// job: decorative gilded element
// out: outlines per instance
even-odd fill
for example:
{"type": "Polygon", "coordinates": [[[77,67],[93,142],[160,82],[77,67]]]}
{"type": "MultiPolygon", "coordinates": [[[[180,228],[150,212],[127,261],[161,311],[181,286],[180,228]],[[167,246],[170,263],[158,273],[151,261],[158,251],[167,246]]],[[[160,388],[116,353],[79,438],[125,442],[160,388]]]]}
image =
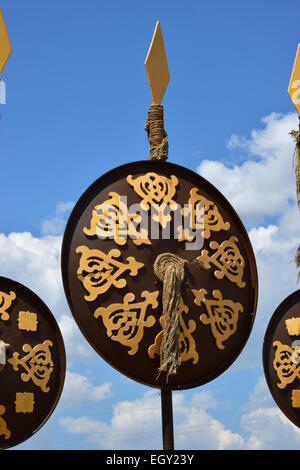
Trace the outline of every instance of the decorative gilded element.
{"type": "Polygon", "coordinates": [[[273,362],[273,366],[277,374],[278,378],[280,382],[277,384],[278,388],[283,389],[289,384],[291,384],[296,378],[300,379],[300,364],[298,360],[295,360],[295,354],[300,348],[299,346],[294,349],[287,345],[283,344],[279,341],[274,341],[272,345],[276,348],[275,353],[275,357],[273,362]]]}
{"type": "Polygon", "coordinates": [[[17,392],[16,394],[15,407],[15,412],[18,413],[33,413],[35,401],[34,400],[34,393],[30,392],[17,392]]]}
{"type": "Polygon", "coordinates": [[[13,367],[13,371],[18,371],[20,366],[26,371],[21,374],[22,382],[27,382],[31,379],[36,386],[41,388],[41,389],[45,394],[51,389],[47,386],[53,369],[53,363],[50,350],[49,348],[53,346],[52,342],[49,340],[45,340],[42,344],[38,344],[32,348],[29,344],[24,344],[22,348],[25,353],[28,353],[20,360],[18,352],[14,352],[12,357],[8,361],[13,367]]]}
{"type": "Polygon", "coordinates": [[[94,314],[95,318],[101,317],[105,326],[107,335],[109,338],[129,348],[128,355],[134,355],[138,350],[140,341],[143,337],[145,327],[152,327],[155,322],[155,318],[152,314],[146,318],[148,308],[151,306],[153,309],[157,308],[158,304],[157,300],[159,291],[149,292],[144,290],[140,296],[146,300],[138,302],[134,302],[136,296],[132,293],[126,294],[123,299],[123,303],[116,303],[112,304],[107,307],[101,307],[96,310],[94,314]]]}
{"type": "Polygon", "coordinates": [[[5,321],[9,320],[10,316],[10,315],[7,311],[7,309],[11,306],[12,302],[16,299],[16,295],[15,292],[11,291],[8,294],[4,292],[0,292],[0,316],[1,320],[5,321]]]}
{"type": "Polygon", "coordinates": [[[161,29],[159,21],[157,21],[151,44],[145,61],[145,66],[150,88],[151,91],[152,101],[155,104],[161,104],[165,91],[169,81],[169,73],[166,55],[163,40],[161,29]]]}
{"type": "Polygon", "coordinates": [[[172,174],[170,178],[151,172],[147,173],[147,174],[139,176],[134,179],[132,175],[128,175],[127,182],[131,185],[138,196],[142,198],[141,205],[142,208],[149,211],[150,209],[156,211],[153,215],[153,220],[160,223],[163,228],[167,227],[167,223],[171,221],[170,211],[175,211],[177,208],[177,203],[172,199],[176,193],[176,187],[178,184],[178,178],[172,174]]]}
{"type": "Polygon", "coordinates": [[[300,389],[296,389],[292,390],[292,407],[295,408],[300,408],[300,389]]]}
{"type": "Polygon", "coordinates": [[[5,406],[1,405],[0,406],[0,437],[3,436],[6,440],[10,438],[11,437],[11,433],[7,426],[7,424],[5,420],[2,416],[5,414],[6,410],[5,406]]]}
{"type": "Polygon", "coordinates": [[[19,312],[18,321],[18,329],[21,330],[36,332],[37,330],[37,325],[38,323],[37,318],[37,314],[29,311],[21,311],[19,312]]]}
{"type": "Polygon", "coordinates": [[[207,250],[202,250],[201,255],[196,258],[196,261],[200,263],[203,268],[208,269],[213,265],[218,268],[214,273],[214,276],[218,279],[228,278],[233,283],[242,289],[246,283],[242,280],[244,271],[245,262],[237,246],[238,240],[236,236],[231,236],[229,239],[224,241],[220,244],[215,241],[211,241],[209,245],[211,250],[217,250],[211,256],[207,250]]]}
{"type": "MultiPolygon", "coordinates": [[[[196,329],[196,322],[191,319],[185,324],[183,317],[183,313],[187,315],[189,311],[188,307],[183,302],[182,297],[180,300],[180,323],[179,346],[181,354],[181,361],[183,362],[187,361],[191,359],[193,364],[197,364],[199,360],[199,356],[196,350],[196,344],[192,334],[196,329]]],[[[163,335],[163,330],[157,334],[154,342],[148,349],[148,354],[151,359],[154,359],[155,354],[160,355],[160,352],[163,335]]],[[[163,328],[163,316],[160,316],[160,323],[163,328]]]]}
{"type": "Polygon", "coordinates": [[[118,193],[110,192],[109,195],[110,199],[108,199],[102,203],[94,207],[90,224],[90,228],[84,227],[83,232],[88,236],[97,236],[102,239],[108,238],[113,240],[119,245],[125,245],[128,237],[132,238],[135,245],[147,244],[151,244],[151,242],[148,238],[147,230],[143,228],[137,229],[141,221],[141,215],[137,213],[129,214],[128,208],[127,206],[118,193]]]}
{"type": "Polygon", "coordinates": [[[192,290],[195,297],[194,302],[197,306],[203,305],[207,312],[200,315],[200,321],[206,325],[210,325],[212,333],[216,341],[216,346],[222,350],[226,347],[222,344],[225,341],[237,331],[237,326],[239,314],[243,312],[243,307],[240,303],[229,300],[223,300],[222,293],[218,290],[214,290],[212,293],[213,299],[206,298],[207,291],[204,289],[196,290],[192,290]]]}
{"type": "Polygon", "coordinates": [[[97,249],[90,249],[85,246],[80,246],[76,249],[76,253],[81,253],[80,265],[77,271],[77,276],[89,294],[84,296],[85,300],[90,301],[94,301],[99,295],[108,291],[112,286],[116,288],[122,288],[126,286],[127,282],[125,279],[120,277],[124,272],[129,271],[129,276],[136,276],[138,272],[144,265],[143,263],[137,262],[135,258],[130,256],[126,259],[127,263],[116,260],[121,257],[121,252],[117,249],[113,249],[107,254],[97,249]]]}
{"type": "Polygon", "coordinates": [[[213,202],[207,199],[198,192],[198,188],[191,188],[190,195],[188,203],[188,207],[184,207],[182,210],[182,214],[184,217],[188,217],[187,227],[180,226],[177,228],[178,232],[178,241],[187,241],[192,242],[195,237],[195,231],[200,229],[202,238],[206,239],[210,238],[212,232],[218,232],[222,230],[227,231],[230,229],[230,222],[224,222],[223,218],[218,209],[217,205],[213,202]]]}
{"type": "Polygon", "coordinates": [[[290,336],[295,336],[300,335],[300,317],[292,317],[294,318],[286,319],[285,322],[287,331],[290,336]]]}

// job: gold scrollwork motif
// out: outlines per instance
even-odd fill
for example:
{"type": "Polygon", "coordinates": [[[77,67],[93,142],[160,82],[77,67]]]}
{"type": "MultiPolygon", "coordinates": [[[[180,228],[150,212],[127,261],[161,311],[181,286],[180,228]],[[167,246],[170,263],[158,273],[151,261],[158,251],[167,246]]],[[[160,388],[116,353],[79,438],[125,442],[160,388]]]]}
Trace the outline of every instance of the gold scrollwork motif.
{"type": "Polygon", "coordinates": [[[106,307],[101,307],[96,310],[94,314],[95,318],[101,317],[105,326],[107,335],[109,338],[129,348],[128,355],[134,355],[138,350],[140,341],[143,337],[145,327],[152,327],[155,322],[155,316],[149,315],[146,319],[147,309],[151,306],[154,310],[158,305],[157,299],[158,297],[159,291],[149,292],[144,290],[140,296],[145,300],[138,302],[134,302],[136,296],[132,293],[126,294],[123,299],[123,303],[116,303],[106,307]]]}
{"type": "Polygon", "coordinates": [[[7,426],[7,424],[5,420],[2,416],[5,414],[6,410],[5,406],[1,405],[0,406],[0,437],[3,436],[5,440],[9,439],[11,437],[11,433],[7,426]]]}
{"type": "Polygon", "coordinates": [[[206,313],[200,314],[200,321],[206,325],[210,325],[212,333],[216,341],[216,346],[222,350],[226,347],[222,344],[225,341],[237,331],[237,325],[239,314],[243,312],[243,307],[240,303],[229,300],[223,300],[222,293],[218,290],[214,290],[212,293],[213,299],[206,298],[207,291],[204,289],[197,290],[191,289],[195,297],[194,302],[197,306],[205,305],[206,313]]]}
{"type": "Polygon", "coordinates": [[[109,199],[100,204],[95,206],[92,212],[92,216],[90,224],[90,228],[84,227],[83,232],[88,236],[97,236],[102,239],[109,238],[113,239],[119,245],[125,245],[128,237],[132,238],[135,245],[147,244],[151,244],[151,242],[148,238],[148,233],[146,229],[142,228],[138,232],[138,226],[141,221],[141,215],[137,213],[129,214],[127,205],[121,199],[120,194],[113,192],[109,192],[109,199]]]}
{"type": "Polygon", "coordinates": [[[245,266],[245,262],[237,246],[238,240],[236,236],[231,236],[229,239],[224,241],[220,244],[215,241],[211,241],[209,245],[211,250],[217,250],[210,256],[208,250],[202,250],[201,255],[196,258],[196,261],[200,263],[203,268],[208,269],[213,265],[218,268],[214,273],[214,276],[218,279],[223,279],[224,276],[241,288],[245,287],[245,282],[242,280],[245,266]]]}
{"type": "Polygon", "coordinates": [[[125,279],[120,277],[125,271],[129,271],[129,276],[136,276],[138,272],[144,265],[143,263],[137,262],[135,258],[130,256],[126,259],[127,263],[122,263],[115,258],[120,258],[121,252],[117,249],[113,249],[107,254],[97,249],[90,249],[85,246],[80,246],[76,249],[76,253],[81,253],[80,265],[77,271],[78,278],[82,283],[84,287],[89,294],[84,296],[85,300],[90,301],[94,301],[99,295],[108,291],[112,286],[116,288],[122,288],[126,286],[127,282],[125,279]]]}
{"type": "Polygon", "coordinates": [[[275,349],[275,357],[273,362],[273,366],[277,374],[278,378],[280,382],[277,384],[278,388],[283,389],[289,384],[291,384],[296,378],[300,379],[300,365],[299,361],[295,357],[295,351],[298,357],[298,350],[300,347],[293,349],[287,345],[283,344],[279,341],[274,341],[273,346],[275,349]]]}
{"type": "Polygon", "coordinates": [[[53,344],[50,340],[46,340],[41,344],[37,345],[32,348],[29,344],[24,344],[22,348],[25,353],[28,353],[20,360],[18,352],[14,352],[12,357],[8,361],[12,366],[14,371],[18,371],[20,366],[26,371],[21,374],[22,382],[27,382],[31,379],[36,386],[40,388],[45,394],[51,389],[47,386],[53,369],[53,363],[50,350],[49,348],[53,346],[53,344]]]}
{"type": "Polygon", "coordinates": [[[128,175],[127,180],[128,184],[132,186],[137,195],[142,198],[141,205],[142,208],[148,211],[153,208],[156,212],[153,216],[153,220],[159,223],[164,229],[167,225],[167,223],[171,221],[170,211],[173,211],[177,209],[177,203],[172,199],[176,193],[176,187],[178,184],[178,179],[173,175],[169,178],[152,172],[147,173],[134,179],[132,175],[128,175]]]}
{"type": "MultiPolygon", "coordinates": [[[[183,313],[188,314],[189,310],[187,306],[183,303],[182,298],[180,300],[180,323],[179,346],[181,354],[181,361],[183,362],[187,361],[191,359],[193,364],[197,364],[199,360],[199,356],[196,350],[196,344],[192,334],[196,329],[196,323],[194,320],[190,319],[187,324],[185,323],[182,315],[183,313]]],[[[163,330],[156,335],[154,343],[148,348],[148,354],[151,359],[155,358],[155,354],[160,355],[161,346],[163,335],[163,330]]],[[[160,316],[160,323],[163,328],[163,316],[160,316]]]]}
{"type": "Polygon", "coordinates": [[[15,292],[11,291],[8,294],[4,292],[0,292],[0,319],[4,321],[5,321],[9,320],[10,316],[10,315],[7,311],[7,309],[11,306],[12,302],[16,299],[16,295],[15,292]]]}
{"type": "Polygon", "coordinates": [[[184,207],[181,214],[185,217],[189,217],[188,223],[188,227],[179,226],[177,229],[178,233],[178,241],[187,241],[192,242],[195,237],[195,231],[200,230],[203,238],[207,239],[211,236],[211,232],[218,232],[222,230],[227,231],[230,229],[230,223],[224,221],[215,203],[207,199],[202,195],[198,193],[198,188],[191,188],[190,195],[188,203],[188,207],[184,207]]]}

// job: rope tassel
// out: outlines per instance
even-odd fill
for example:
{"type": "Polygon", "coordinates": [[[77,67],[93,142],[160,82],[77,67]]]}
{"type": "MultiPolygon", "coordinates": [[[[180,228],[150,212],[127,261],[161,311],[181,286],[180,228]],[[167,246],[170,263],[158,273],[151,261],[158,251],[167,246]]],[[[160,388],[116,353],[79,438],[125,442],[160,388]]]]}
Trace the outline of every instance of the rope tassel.
{"type": "Polygon", "coordinates": [[[180,325],[180,306],[181,286],[185,273],[184,266],[187,261],[182,259],[175,254],[167,253],[159,254],[154,263],[154,272],[157,277],[163,284],[162,302],[163,306],[163,336],[160,353],[160,362],[159,373],[167,372],[167,382],[169,375],[175,375],[181,363],[181,358],[179,345],[180,325]]]}

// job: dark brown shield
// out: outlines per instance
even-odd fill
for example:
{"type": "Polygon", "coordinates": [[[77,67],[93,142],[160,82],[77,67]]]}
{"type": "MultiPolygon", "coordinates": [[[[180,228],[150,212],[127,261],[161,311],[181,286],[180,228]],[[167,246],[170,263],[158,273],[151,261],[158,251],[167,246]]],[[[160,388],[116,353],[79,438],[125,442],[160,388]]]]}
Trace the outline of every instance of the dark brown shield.
{"type": "Polygon", "coordinates": [[[3,368],[0,364],[0,448],[8,448],[20,443],[30,437],[43,426],[54,410],[61,394],[65,376],[65,351],[61,333],[54,317],[48,308],[40,298],[22,284],[0,276],[0,338],[2,345],[6,344],[6,363],[3,368]]]}
{"type": "Polygon", "coordinates": [[[285,299],[276,309],[270,321],[265,334],[263,349],[263,363],[266,380],[271,393],[275,401],[284,414],[297,426],[300,427],[300,290],[297,290],[285,299]]]}
{"type": "Polygon", "coordinates": [[[96,351],[112,366],[134,380],[157,388],[182,389],[198,386],[212,380],[228,368],[241,352],[251,331],[255,316],[257,297],[257,273],[254,255],[246,230],[233,208],[217,189],[196,173],[174,164],[149,161],[139,161],[113,169],[93,183],[80,198],[70,216],[64,236],[62,252],[62,273],[65,292],[71,310],[79,328],[96,351]],[[182,362],[176,374],[167,378],[165,373],[158,374],[161,335],[162,285],[153,272],[153,264],[158,254],[169,252],[175,254],[186,260],[185,277],[181,287],[181,332],[179,337],[182,362]],[[148,225],[147,235],[141,231],[137,215],[142,206],[148,225]],[[196,240],[200,233],[204,237],[202,246],[181,240],[187,237],[196,240]],[[119,195],[129,211],[124,219],[125,206],[120,202],[119,195]],[[112,231],[112,223],[117,224],[117,230],[112,231]],[[163,231],[170,229],[170,236],[163,231]],[[139,235],[132,236],[136,229],[139,235]]]}

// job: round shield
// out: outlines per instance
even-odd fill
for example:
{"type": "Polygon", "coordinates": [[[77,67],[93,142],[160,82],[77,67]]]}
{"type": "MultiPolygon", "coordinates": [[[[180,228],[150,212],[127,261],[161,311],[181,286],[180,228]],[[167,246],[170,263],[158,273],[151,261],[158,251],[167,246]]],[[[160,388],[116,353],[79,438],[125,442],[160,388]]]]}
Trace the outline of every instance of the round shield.
{"type": "Polygon", "coordinates": [[[43,425],[53,412],[61,394],[65,375],[65,352],[61,333],[54,317],[41,299],[25,286],[4,277],[0,277],[0,417],[0,448],[8,448],[20,443],[30,437],[43,425]]]}
{"type": "Polygon", "coordinates": [[[285,299],[278,307],[275,311],[270,321],[265,334],[263,349],[263,363],[266,380],[271,393],[275,401],[284,414],[297,426],[300,427],[300,290],[297,290],[285,299]]]}
{"type": "Polygon", "coordinates": [[[76,321],[84,335],[98,353],[115,368],[129,377],[147,385],[160,388],[179,389],[194,387],[209,381],[221,374],[239,355],[250,333],[255,316],[257,297],[257,276],[255,260],[247,233],[235,211],[218,190],[197,174],[175,164],[149,161],[139,161],[116,168],[96,180],[80,198],[70,216],[64,236],[62,252],[62,273],[66,296],[76,321]],[[162,339],[162,285],[154,273],[153,265],[158,255],[171,252],[185,260],[185,276],[181,285],[179,342],[181,354],[181,364],[176,375],[170,376],[158,372],[162,339]]]}

